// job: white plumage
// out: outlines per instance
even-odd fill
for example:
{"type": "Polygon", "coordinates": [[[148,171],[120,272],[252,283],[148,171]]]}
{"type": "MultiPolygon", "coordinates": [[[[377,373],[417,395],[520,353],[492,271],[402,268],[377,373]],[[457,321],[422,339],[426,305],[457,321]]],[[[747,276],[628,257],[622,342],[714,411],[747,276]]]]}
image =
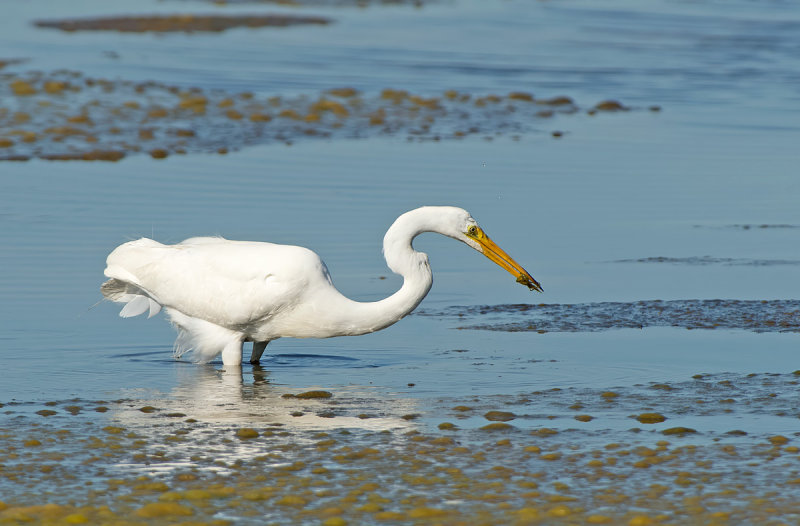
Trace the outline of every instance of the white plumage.
{"type": "Polygon", "coordinates": [[[422,207],[403,214],[394,223],[384,236],[384,255],[390,269],[404,277],[403,286],[394,294],[378,302],[356,302],[345,297],[333,286],[327,268],[318,255],[306,248],[262,242],[233,241],[217,237],[191,238],[174,245],[166,245],[144,238],[121,245],[108,256],[105,274],[109,279],[100,287],[104,297],[125,304],[119,316],[128,317],[148,312],[149,318],[164,309],[179,332],[175,345],[176,358],[192,350],[197,361],[208,362],[221,352],[224,365],[241,365],[243,341],[253,341],[252,363],[258,362],[268,342],[281,337],[319,338],[370,333],[391,325],[411,312],[431,289],[432,277],[427,256],[412,249],[412,239],[422,232],[436,232],[461,241],[482,253],[516,276],[518,281],[539,292],[542,288],[525,270],[489,239],[466,210],[454,207],[422,207]]]}

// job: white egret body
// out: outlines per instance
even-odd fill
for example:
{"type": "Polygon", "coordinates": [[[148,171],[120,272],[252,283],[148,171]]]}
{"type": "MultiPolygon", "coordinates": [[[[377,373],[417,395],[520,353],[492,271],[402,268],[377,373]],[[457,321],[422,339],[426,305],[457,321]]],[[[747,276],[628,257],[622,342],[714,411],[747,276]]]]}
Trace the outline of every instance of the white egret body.
{"type": "Polygon", "coordinates": [[[388,298],[374,302],[356,302],[342,295],[333,285],[327,268],[318,255],[306,248],[262,242],[233,241],[217,237],[196,237],[171,246],[145,238],[120,245],[108,257],[104,274],[110,278],[100,289],[106,298],[126,304],[119,315],[127,318],[147,312],[152,316],[164,309],[180,333],[174,345],[176,357],[191,349],[197,361],[208,362],[221,352],[224,365],[241,365],[243,341],[253,341],[251,362],[257,363],[269,342],[280,337],[319,338],[370,333],[390,326],[414,310],[432,287],[432,275],[426,254],[413,250],[412,240],[422,232],[436,232],[461,241],[482,253],[515,276],[531,289],[541,291],[539,283],[490,239],[465,210],[457,207],[421,207],[401,215],[384,236],[383,252],[389,268],[404,278],[403,286],[388,298]]]}

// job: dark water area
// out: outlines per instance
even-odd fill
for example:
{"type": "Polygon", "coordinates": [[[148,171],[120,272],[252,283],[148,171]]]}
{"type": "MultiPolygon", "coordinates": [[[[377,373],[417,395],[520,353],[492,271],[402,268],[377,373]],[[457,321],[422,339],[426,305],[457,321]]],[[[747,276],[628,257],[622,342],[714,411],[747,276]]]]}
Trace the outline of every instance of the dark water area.
{"type": "Polygon", "coordinates": [[[698,265],[734,265],[757,266],[792,265],[799,265],[800,261],[796,260],[767,260],[736,258],[722,258],[707,256],[700,256],[681,258],[659,256],[634,259],[617,260],[615,263],[660,263],[675,264],[698,265]]]}
{"type": "Polygon", "coordinates": [[[688,329],[739,329],[757,332],[798,332],[800,328],[800,300],[773,300],[751,301],[729,300],[681,300],[663,301],[655,300],[626,303],[620,302],[609,302],[555,305],[539,304],[464,306],[453,306],[441,311],[419,311],[422,316],[445,316],[457,318],[461,329],[474,329],[516,332],[520,331],[549,332],[590,332],[614,329],[643,329],[647,327],[678,327],[688,329]]]}
{"type": "Polygon", "coordinates": [[[800,516],[797,395],[800,226],[800,8],[795,2],[574,0],[555,2],[456,0],[429,2],[310,1],[306,3],[173,1],[117,2],[6,2],[0,8],[0,340],[0,523],[101,523],[372,524],[383,523],[506,524],[795,524],[800,516]],[[430,255],[435,284],[418,312],[384,331],[355,338],[274,341],[258,367],[229,368],[172,360],[174,332],[163,319],[124,319],[98,292],[106,255],[119,244],[145,235],[169,244],[200,234],[305,245],[323,256],[340,291],[363,302],[389,296],[402,282],[387,269],[379,248],[385,230],[400,213],[425,204],[450,204],[467,208],[491,237],[543,284],[544,294],[532,293],[469,249],[432,235],[419,236],[414,246],[430,255]],[[268,16],[323,18],[331,23],[202,31],[87,31],[37,27],[37,22],[150,16],[201,24],[268,16]],[[317,390],[331,397],[297,398],[317,390]]]}

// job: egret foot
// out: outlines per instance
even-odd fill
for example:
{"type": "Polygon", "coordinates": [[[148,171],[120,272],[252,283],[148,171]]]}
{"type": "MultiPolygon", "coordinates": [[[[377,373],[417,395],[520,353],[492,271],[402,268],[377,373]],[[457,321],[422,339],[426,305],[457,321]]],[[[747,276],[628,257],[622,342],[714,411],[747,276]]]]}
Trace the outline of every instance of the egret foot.
{"type": "Polygon", "coordinates": [[[264,352],[269,342],[267,341],[260,342],[253,342],[253,347],[250,359],[250,364],[258,364],[262,355],[264,352]]]}

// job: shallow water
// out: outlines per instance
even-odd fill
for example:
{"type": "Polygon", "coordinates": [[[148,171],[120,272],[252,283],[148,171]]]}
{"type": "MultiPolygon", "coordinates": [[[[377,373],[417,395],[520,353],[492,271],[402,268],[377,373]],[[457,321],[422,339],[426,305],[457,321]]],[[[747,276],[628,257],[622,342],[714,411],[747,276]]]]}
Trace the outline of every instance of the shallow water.
{"type": "Polygon", "coordinates": [[[440,312],[420,310],[419,314],[430,316],[446,316],[458,319],[461,329],[476,329],[513,332],[528,331],[541,333],[550,332],[589,332],[616,329],[643,329],[647,327],[679,327],[689,329],[742,329],[760,333],[767,332],[800,332],[797,322],[800,315],[800,302],[775,300],[746,301],[734,300],[674,300],[665,302],[657,300],[633,302],[606,302],[582,304],[535,305],[529,304],[453,307],[440,312]]]}
{"type": "MultiPolygon", "coordinates": [[[[800,11],[793,3],[572,1],[555,3],[459,1],[359,9],[327,5],[302,8],[244,3],[214,7],[202,2],[77,2],[13,3],[0,34],[0,59],[25,59],[0,69],[5,78],[67,67],[87,77],[200,89],[218,94],[318,98],[324,91],[351,85],[375,102],[386,87],[433,98],[450,89],[478,96],[530,91],[537,97],[570,96],[583,111],[524,122],[523,129],[497,136],[502,121],[488,119],[483,133],[456,139],[451,121],[441,121],[443,141],[408,140],[407,133],[293,138],[291,147],[268,141],[230,144],[227,155],[203,152],[158,159],[133,152],[118,162],[0,162],[0,364],[0,431],[2,435],[0,500],[13,505],[74,502],[139,510],[165,492],[133,488],[139,476],[183,490],[174,473],[197,468],[199,483],[224,484],[210,467],[241,472],[241,484],[252,484],[257,470],[281,477],[280,468],[247,458],[283,451],[290,465],[320,431],[335,435],[339,446],[420,454],[411,438],[451,436],[459,443],[430,446],[485,451],[478,467],[512,466],[535,446],[563,454],[550,460],[532,456],[518,470],[576,488],[557,492],[577,499],[562,505],[549,489],[536,498],[498,487],[514,499],[488,499],[471,512],[522,522],[533,517],[500,505],[536,507],[546,520],[585,521],[592,512],[627,521],[637,512],[672,523],[717,521],[710,513],[735,512],[731,522],[797,521],[798,472],[792,445],[798,432],[796,383],[800,242],[798,161],[800,80],[800,11]],[[392,293],[401,282],[386,269],[379,250],[384,231],[398,214],[422,204],[455,204],[469,209],[489,234],[544,285],[544,295],[530,293],[490,263],[448,240],[423,235],[415,244],[430,255],[436,283],[418,314],[374,335],[326,340],[279,340],[270,344],[260,369],[233,371],[171,360],[173,330],[161,319],[118,319],[116,306],[98,302],[105,255],[119,243],[144,235],[168,243],[207,234],[305,245],[323,256],[340,291],[360,300],[373,300],[392,293]],[[333,18],[331,26],[228,31],[218,34],[64,33],[31,25],[45,10],[49,18],[146,13],[298,13],[333,18]],[[578,473],[555,476],[585,462],[567,459],[616,442],[672,451],[670,471],[640,469],[623,460],[615,476],[585,481],[578,473]],[[507,305],[542,303],[550,324],[566,319],[576,332],[469,330],[486,319],[459,315],[488,307],[495,329],[531,322],[507,305]],[[641,505],[648,497],[623,488],[638,506],[611,505],[591,491],[630,475],[641,486],[671,480],[663,509],[641,505]],[[19,441],[36,436],[75,482],[63,492],[47,470],[22,487],[15,475],[50,463],[19,441]],[[665,321],[609,325],[616,330],[588,332],[639,303],[674,307],[665,321]],[[90,442],[109,425],[140,441],[145,457],[90,442]],[[123,478],[133,497],[88,495],[85,484],[123,478]],[[513,411],[512,428],[486,439],[487,411],[513,411]],[[608,98],[640,110],[589,115],[584,110],[608,98]],[[714,330],[686,330],[684,306],[717,324],[714,330]],[[177,446],[184,426],[205,439],[192,454],[177,446]],[[734,506],[724,479],[736,472],[746,510],[734,506]],[[298,401],[281,395],[314,390],[331,391],[331,400],[298,401]],[[696,515],[683,499],[692,494],[713,496],[696,515]],[[649,411],[667,417],[664,423],[642,424],[630,417],[649,411]],[[242,427],[258,429],[262,438],[247,443],[234,435],[242,427]],[[281,424],[286,437],[263,441],[268,424],[281,424]],[[75,451],[43,425],[77,436],[75,451]],[[73,455],[94,470],[72,470],[64,459],[73,455]],[[666,436],[660,432],[673,427],[693,428],[698,433],[666,436]],[[768,514],[757,499],[775,501],[781,513],[768,514]],[[541,427],[559,432],[549,439],[535,434],[541,427]],[[719,448],[739,447],[739,460],[719,448]],[[443,421],[456,424],[455,432],[438,429],[443,421]],[[749,464],[767,455],[781,462],[749,464]],[[769,441],[780,434],[790,445],[769,441]]],[[[415,501],[430,485],[397,482],[383,507],[410,520],[424,520],[423,508],[444,508],[457,524],[465,495],[431,490],[426,504],[415,501]]],[[[330,515],[269,503],[258,517],[286,523],[343,517],[360,524],[380,519],[353,506],[330,515]]],[[[380,473],[395,462],[410,477],[415,463],[366,454],[360,469],[380,473]]],[[[451,450],[430,460],[431,473],[457,467],[482,480],[451,450]]],[[[214,505],[194,518],[254,517],[250,509],[214,505]]],[[[299,474],[338,462],[326,449],[315,451],[299,474]]],[[[309,501],[299,481],[286,481],[287,486],[309,501]]],[[[519,473],[509,480],[539,480],[519,473]]]]}

